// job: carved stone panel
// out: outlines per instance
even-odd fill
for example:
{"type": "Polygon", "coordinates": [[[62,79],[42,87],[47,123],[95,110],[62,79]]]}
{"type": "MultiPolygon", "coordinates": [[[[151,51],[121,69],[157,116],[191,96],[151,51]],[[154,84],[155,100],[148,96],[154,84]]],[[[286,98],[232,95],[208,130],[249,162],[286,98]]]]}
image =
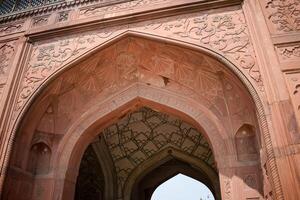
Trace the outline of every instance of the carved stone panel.
{"type": "Polygon", "coordinates": [[[10,71],[11,64],[15,54],[15,43],[13,40],[12,42],[4,43],[0,44],[0,102],[1,100],[2,94],[6,84],[9,71],[10,71]]]}
{"type": "Polygon", "coordinates": [[[271,32],[276,34],[283,33],[295,32],[300,30],[300,0],[264,0],[263,3],[264,8],[265,6],[266,16],[269,23],[271,32]]]}
{"type": "Polygon", "coordinates": [[[300,61],[300,43],[291,43],[293,44],[288,44],[280,45],[276,47],[278,57],[280,62],[282,63],[287,62],[300,61]]]}
{"type": "Polygon", "coordinates": [[[0,36],[4,36],[10,34],[22,31],[24,28],[24,21],[18,21],[16,22],[4,24],[0,26],[0,36]]]}
{"type": "Polygon", "coordinates": [[[300,116],[300,72],[298,71],[296,72],[290,73],[286,73],[285,75],[289,91],[292,103],[294,108],[294,112],[296,116],[296,120],[295,117],[291,119],[289,125],[288,125],[291,130],[295,130],[293,131],[295,135],[299,135],[297,125],[296,126],[297,122],[295,121],[298,121],[298,126],[299,128],[300,116]],[[291,128],[294,127],[296,128],[291,128]]]}

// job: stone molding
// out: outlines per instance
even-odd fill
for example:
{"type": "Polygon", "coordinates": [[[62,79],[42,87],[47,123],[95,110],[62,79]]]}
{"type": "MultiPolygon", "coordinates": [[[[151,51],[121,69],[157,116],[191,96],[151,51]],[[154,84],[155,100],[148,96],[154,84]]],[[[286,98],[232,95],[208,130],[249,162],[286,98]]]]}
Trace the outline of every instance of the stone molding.
{"type": "MultiPolygon", "coordinates": [[[[130,10],[134,8],[141,7],[147,4],[159,3],[168,1],[171,2],[170,0],[107,0],[99,2],[98,0],[93,1],[89,0],[75,0],[73,1],[67,1],[59,2],[52,4],[40,7],[33,8],[28,10],[21,11],[0,16],[0,22],[7,22],[29,17],[33,15],[40,15],[53,13],[57,11],[62,11],[72,9],[76,10],[80,7],[79,16],[83,16],[86,15],[90,16],[100,12],[109,12],[113,11],[114,13],[119,12],[126,10],[130,10]]],[[[198,8],[205,6],[206,9],[234,5],[240,5],[243,0],[213,0],[207,1],[203,0],[198,2],[193,0],[190,2],[195,4],[198,8]]],[[[182,1],[178,4],[179,8],[182,4],[182,1]]]]}

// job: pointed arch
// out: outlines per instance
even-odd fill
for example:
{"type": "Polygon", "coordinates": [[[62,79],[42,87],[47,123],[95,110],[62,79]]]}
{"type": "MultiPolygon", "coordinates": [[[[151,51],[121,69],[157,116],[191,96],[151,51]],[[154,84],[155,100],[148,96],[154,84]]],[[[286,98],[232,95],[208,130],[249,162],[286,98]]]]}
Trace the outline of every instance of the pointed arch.
{"type": "MultiPolygon", "coordinates": [[[[148,173],[155,168],[163,163],[164,163],[173,158],[184,162],[189,164],[199,170],[203,172],[209,179],[212,183],[211,189],[215,190],[215,194],[220,194],[219,182],[219,178],[215,171],[210,168],[203,162],[198,159],[197,159],[182,152],[173,148],[168,148],[163,150],[157,154],[141,164],[141,165],[132,172],[126,182],[124,190],[124,200],[130,200],[131,198],[132,193],[134,185],[135,185],[136,181],[141,179],[148,173]]],[[[219,195],[218,198],[220,198],[219,195]]]]}
{"type": "MultiPolygon", "coordinates": [[[[23,119],[30,106],[47,86],[51,82],[63,72],[72,67],[88,56],[125,37],[130,36],[141,37],[172,44],[201,52],[210,56],[224,64],[243,84],[250,94],[256,106],[262,132],[263,140],[265,144],[267,155],[270,159],[269,163],[271,171],[270,172],[270,176],[275,190],[276,196],[281,196],[282,193],[274,155],[263,104],[259,95],[258,89],[253,86],[247,77],[235,65],[221,54],[205,47],[177,40],[141,33],[131,31],[127,31],[113,38],[104,42],[100,45],[60,68],[43,80],[42,84],[32,94],[27,101],[25,105],[20,112],[13,126],[10,142],[8,144],[8,152],[10,152],[12,148],[12,142],[19,127],[20,127],[22,119],[23,119]]],[[[164,98],[155,96],[156,94],[151,97],[144,93],[144,88],[139,90],[139,95],[132,88],[142,88],[137,84],[131,88],[125,91],[127,92],[131,90],[132,94],[126,97],[121,95],[117,98],[113,102],[110,106],[105,108],[105,104],[98,104],[102,106],[101,115],[98,115],[98,119],[104,120],[101,125],[103,126],[111,113],[115,113],[127,104],[125,102],[129,103],[135,99],[136,102],[154,102],[165,106],[166,110],[172,110],[172,109],[180,111],[182,116],[185,114],[198,123],[198,127],[204,124],[214,124],[213,129],[210,134],[214,133],[222,135],[224,132],[224,128],[219,124],[214,123],[218,121],[212,116],[215,120],[209,120],[209,118],[196,114],[193,108],[187,108],[188,106],[185,101],[184,98],[177,95],[176,98],[184,100],[181,103],[175,102],[173,106],[170,106],[171,102],[170,97],[175,94],[166,94],[165,100],[164,98]],[[118,105],[117,101],[123,101],[123,104],[118,105]],[[119,98],[126,98],[122,100],[118,99],[119,98]]],[[[59,173],[57,177],[64,178],[68,170],[68,166],[63,166],[59,159],[68,159],[63,161],[66,163],[72,163],[71,155],[80,152],[80,150],[73,151],[74,147],[77,143],[81,133],[78,133],[75,138],[69,140],[74,143],[66,145],[74,152],[65,152],[69,157],[62,156],[54,161],[58,163],[58,168],[62,169],[59,173]]],[[[78,121],[71,127],[69,133],[75,129],[87,132],[92,129],[95,124],[92,119],[87,117],[84,121],[80,121],[80,126],[78,121]]],[[[223,142],[217,143],[221,140],[210,140],[216,144],[212,144],[214,151],[219,148],[226,146],[223,142]]],[[[4,169],[6,169],[8,164],[9,154],[7,152],[4,162],[4,169]]],[[[55,188],[61,188],[61,183],[55,184],[55,188]]],[[[84,140],[90,140],[93,138],[89,137],[84,140]]],[[[60,152],[63,152],[63,148],[61,146],[60,152]]],[[[218,159],[218,153],[216,152],[216,159],[218,159]]],[[[146,90],[152,90],[149,86],[146,90]]],[[[161,93],[165,93],[167,91],[161,91],[161,93]]],[[[206,109],[198,108],[202,111],[206,109]]],[[[203,113],[209,113],[207,110],[203,113]]],[[[157,91],[155,88],[155,94],[157,91]]],[[[209,131],[211,129],[207,127],[209,131]]],[[[71,174],[77,169],[74,170],[71,174]]]]}

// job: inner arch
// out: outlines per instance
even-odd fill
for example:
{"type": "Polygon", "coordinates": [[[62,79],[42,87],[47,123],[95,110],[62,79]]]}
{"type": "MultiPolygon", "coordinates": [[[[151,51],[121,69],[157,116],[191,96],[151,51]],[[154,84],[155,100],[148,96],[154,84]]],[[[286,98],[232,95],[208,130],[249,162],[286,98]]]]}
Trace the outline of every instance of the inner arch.
{"type": "Polygon", "coordinates": [[[164,200],[168,199],[177,200],[181,200],[185,199],[192,200],[215,200],[214,196],[208,187],[204,184],[197,180],[185,175],[180,173],[171,178],[160,185],[156,188],[152,196],[151,195],[151,200],[164,200]]]}
{"type": "Polygon", "coordinates": [[[208,185],[217,196],[220,196],[219,189],[218,171],[216,167],[213,153],[207,139],[199,130],[183,120],[175,116],[160,112],[147,107],[142,107],[119,118],[117,122],[110,125],[101,132],[85,151],[81,163],[78,177],[76,183],[76,199],[78,198],[77,194],[82,196],[81,200],[90,199],[92,198],[85,192],[95,190],[95,184],[92,184],[94,180],[107,180],[101,183],[100,181],[97,188],[98,193],[102,194],[102,198],[110,196],[118,196],[116,198],[138,200],[150,200],[149,191],[168,178],[180,172],[188,174],[195,177],[208,185]],[[103,173],[90,175],[95,168],[95,164],[87,164],[86,160],[91,160],[91,151],[97,156],[100,170],[103,173]],[[108,188],[115,188],[116,190],[109,194],[108,188]],[[108,184],[108,179],[113,179],[112,183],[108,184]],[[109,171],[103,168],[108,167],[109,171]],[[109,174],[112,174],[109,178],[109,174]]]}

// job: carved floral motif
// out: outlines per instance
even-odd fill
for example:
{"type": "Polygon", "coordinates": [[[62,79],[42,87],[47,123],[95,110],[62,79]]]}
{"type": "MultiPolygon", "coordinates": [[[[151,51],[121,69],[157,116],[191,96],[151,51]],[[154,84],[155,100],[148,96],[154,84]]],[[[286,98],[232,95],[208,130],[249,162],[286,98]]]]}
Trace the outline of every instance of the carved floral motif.
{"type": "Polygon", "coordinates": [[[300,59],[300,43],[298,43],[293,45],[287,46],[278,47],[277,50],[279,58],[281,61],[292,60],[296,60],[300,59]]]}
{"type": "Polygon", "coordinates": [[[68,20],[69,18],[70,11],[61,11],[63,12],[59,12],[56,20],[58,22],[63,22],[68,20]]]}
{"type": "Polygon", "coordinates": [[[52,42],[38,45],[35,46],[28,66],[24,76],[23,83],[23,87],[21,91],[20,97],[18,101],[18,109],[23,103],[41,83],[44,80],[48,77],[58,69],[64,64],[69,61],[73,58],[82,54],[84,50],[88,50],[96,44],[102,43],[98,40],[104,41],[102,40],[112,35],[112,31],[104,32],[98,33],[93,33],[82,35],[77,35],[72,37],[68,37],[53,41],[52,42]]]}
{"type": "Polygon", "coordinates": [[[2,44],[0,47],[0,76],[6,76],[7,74],[10,62],[15,50],[14,47],[14,42],[10,43],[2,44]]]}
{"type": "Polygon", "coordinates": [[[283,32],[298,31],[300,30],[300,0],[266,0],[266,8],[269,13],[269,14],[268,18],[279,32],[283,32]]]}
{"type": "Polygon", "coordinates": [[[14,56],[15,50],[15,42],[7,42],[9,43],[1,44],[0,45],[0,101],[1,99],[2,93],[5,87],[8,74],[11,62],[14,56]]]}

